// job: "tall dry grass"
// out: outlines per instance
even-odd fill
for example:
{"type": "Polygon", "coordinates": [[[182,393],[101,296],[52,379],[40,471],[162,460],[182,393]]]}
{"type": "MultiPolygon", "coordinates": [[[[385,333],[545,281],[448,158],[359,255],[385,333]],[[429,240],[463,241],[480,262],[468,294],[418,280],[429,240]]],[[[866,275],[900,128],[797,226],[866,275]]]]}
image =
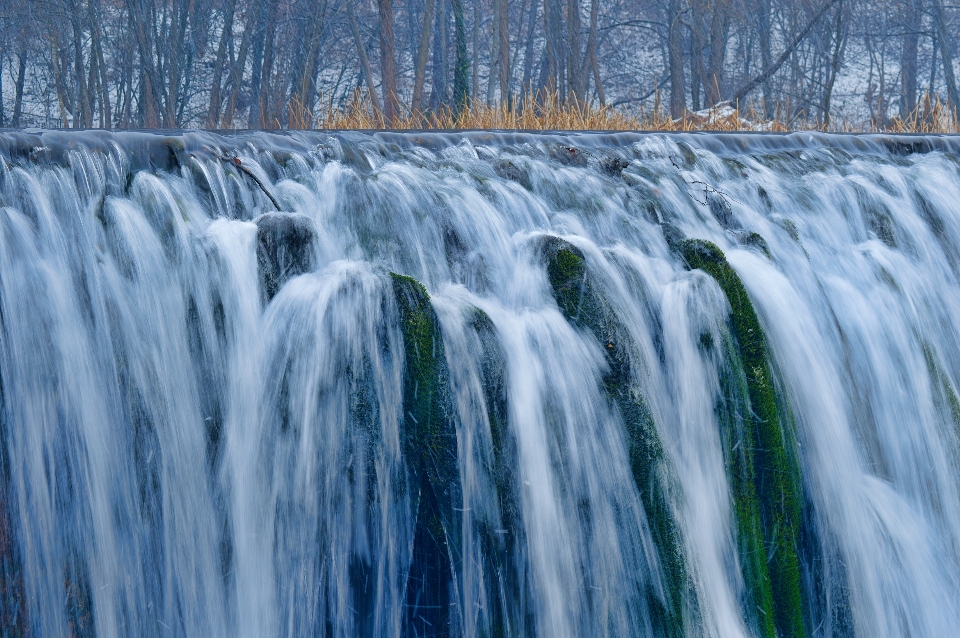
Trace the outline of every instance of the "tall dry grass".
{"type": "MultiPolygon", "coordinates": [[[[683,117],[674,119],[665,114],[657,99],[653,109],[633,112],[607,106],[581,105],[562,102],[555,93],[528,94],[523,100],[492,106],[476,99],[457,112],[445,106],[435,111],[412,111],[408,109],[395,121],[388,123],[363,92],[358,91],[344,108],[337,108],[329,104],[317,114],[295,102],[289,105],[289,129],[360,130],[390,129],[411,130],[501,129],[537,131],[554,130],[637,131],[760,131],[783,132],[799,130],[825,130],[822,124],[805,120],[790,120],[777,113],[773,119],[764,118],[763,111],[750,106],[738,108],[725,103],[704,111],[685,113],[683,117]]],[[[887,123],[836,121],[830,126],[830,131],[853,132],[942,133],[959,133],[960,129],[956,111],[937,99],[931,100],[927,95],[908,118],[892,118],[887,123]]]]}

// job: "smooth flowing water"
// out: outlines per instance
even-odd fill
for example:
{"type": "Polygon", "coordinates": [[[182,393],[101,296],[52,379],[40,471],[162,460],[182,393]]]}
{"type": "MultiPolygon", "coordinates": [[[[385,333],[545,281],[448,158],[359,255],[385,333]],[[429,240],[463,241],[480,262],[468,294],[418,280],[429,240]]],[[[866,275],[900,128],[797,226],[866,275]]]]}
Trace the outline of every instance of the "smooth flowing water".
{"type": "Polygon", "coordinates": [[[400,636],[941,637],[960,625],[960,138],[795,135],[245,134],[55,133],[0,133],[0,577],[2,636],[400,636]]]}

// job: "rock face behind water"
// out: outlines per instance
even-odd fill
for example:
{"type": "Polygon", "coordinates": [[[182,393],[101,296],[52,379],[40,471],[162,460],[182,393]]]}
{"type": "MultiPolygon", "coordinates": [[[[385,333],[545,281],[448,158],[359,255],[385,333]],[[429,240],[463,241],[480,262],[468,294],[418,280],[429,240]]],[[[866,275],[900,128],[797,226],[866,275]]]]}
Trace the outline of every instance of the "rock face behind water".
{"type": "Polygon", "coordinates": [[[261,292],[267,302],[272,300],[284,283],[293,277],[311,271],[314,267],[316,247],[316,231],[313,221],[305,215],[279,212],[264,214],[257,219],[257,258],[261,292]]]}

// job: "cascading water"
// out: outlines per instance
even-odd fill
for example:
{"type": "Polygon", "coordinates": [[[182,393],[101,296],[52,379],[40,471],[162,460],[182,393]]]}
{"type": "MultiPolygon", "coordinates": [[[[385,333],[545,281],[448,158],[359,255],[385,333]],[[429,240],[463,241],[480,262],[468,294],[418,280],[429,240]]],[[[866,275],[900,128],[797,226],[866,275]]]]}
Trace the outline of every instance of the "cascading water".
{"type": "Polygon", "coordinates": [[[0,496],[0,622],[3,636],[409,636],[928,637],[954,635],[960,624],[960,147],[955,138],[694,135],[300,134],[176,135],[35,132],[0,134],[0,496]]]}

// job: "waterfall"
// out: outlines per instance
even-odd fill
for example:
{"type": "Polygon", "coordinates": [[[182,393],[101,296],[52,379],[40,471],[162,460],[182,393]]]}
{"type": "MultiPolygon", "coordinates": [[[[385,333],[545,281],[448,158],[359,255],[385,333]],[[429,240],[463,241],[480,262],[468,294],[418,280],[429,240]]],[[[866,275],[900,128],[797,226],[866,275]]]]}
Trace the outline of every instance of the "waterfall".
{"type": "Polygon", "coordinates": [[[955,634],[960,617],[960,139],[932,136],[436,133],[117,133],[24,131],[0,136],[0,636],[398,637],[667,636],[672,638],[935,637],[955,634]]]}

